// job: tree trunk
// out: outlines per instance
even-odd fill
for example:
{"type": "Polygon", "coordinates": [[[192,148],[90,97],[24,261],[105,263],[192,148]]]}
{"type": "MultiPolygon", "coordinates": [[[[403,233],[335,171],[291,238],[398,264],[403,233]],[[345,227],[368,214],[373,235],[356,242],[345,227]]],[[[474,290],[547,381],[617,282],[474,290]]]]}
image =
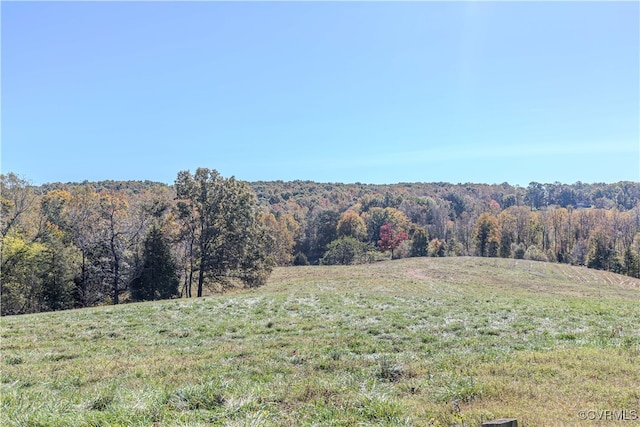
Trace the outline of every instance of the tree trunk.
{"type": "Polygon", "coordinates": [[[187,295],[188,299],[192,297],[192,288],[193,278],[194,264],[193,241],[191,241],[189,251],[189,263],[190,263],[188,279],[187,295]]]}
{"type": "Polygon", "coordinates": [[[203,269],[202,264],[199,270],[198,284],[197,293],[197,297],[202,297],[203,289],[204,271],[204,267],[203,269]]]}
{"type": "Polygon", "coordinates": [[[119,281],[119,259],[116,257],[114,257],[114,272],[113,293],[113,304],[115,305],[119,304],[119,289],[118,285],[119,281]]]}
{"type": "Polygon", "coordinates": [[[187,290],[188,280],[188,275],[185,270],[184,284],[183,282],[183,284],[181,293],[180,297],[184,296],[189,297],[187,290]]]}
{"type": "Polygon", "coordinates": [[[81,302],[82,306],[85,307],[89,304],[87,304],[86,288],[87,290],[86,279],[87,275],[86,266],[86,257],[85,250],[81,250],[82,255],[81,278],[81,283],[80,285],[81,289],[80,289],[82,301],[81,302]]]}
{"type": "Polygon", "coordinates": [[[197,298],[202,297],[203,289],[204,275],[206,258],[208,253],[206,244],[202,241],[199,246],[200,246],[200,257],[199,270],[198,281],[197,298]]]}

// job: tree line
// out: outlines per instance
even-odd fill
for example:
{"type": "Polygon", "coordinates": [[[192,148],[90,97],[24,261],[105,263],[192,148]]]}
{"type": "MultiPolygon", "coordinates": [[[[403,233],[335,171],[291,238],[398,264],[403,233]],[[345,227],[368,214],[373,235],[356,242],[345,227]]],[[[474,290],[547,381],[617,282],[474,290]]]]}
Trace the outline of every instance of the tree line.
{"type": "Polygon", "coordinates": [[[206,285],[220,290],[235,285],[252,287],[264,284],[274,264],[266,250],[272,239],[260,220],[260,211],[255,194],[246,183],[221,177],[217,171],[199,167],[193,175],[187,171],[179,172],[173,188],[162,185],[131,186],[118,184],[119,189],[105,188],[98,190],[91,184],[65,185],[47,189],[30,186],[27,181],[11,173],[1,176],[2,214],[1,225],[1,280],[2,314],[17,314],[119,303],[123,300],[138,301],[192,296],[192,286],[196,288],[196,296],[201,297],[206,285]]]}
{"type": "Polygon", "coordinates": [[[633,182],[604,183],[544,184],[533,182],[526,187],[512,186],[506,183],[496,185],[435,183],[407,183],[384,185],[295,182],[261,182],[252,184],[262,203],[274,216],[296,220],[293,229],[297,230],[285,252],[294,255],[293,263],[345,264],[371,261],[379,258],[381,250],[396,258],[411,256],[490,256],[568,263],[640,277],[640,184],[633,182]]]}
{"type": "Polygon", "coordinates": [[[372,262],[379,259],[418,256],[477,256],[518,258],[575,264],[640,277],[640,183],[626,182],[611,184],[544,184],[532,182],[528,187],[477,184],[413,183],[386,185],[319,183],[306,181],[249,183],[223,177],[216,171],[200,167],[192,174],[188,171],[179,172],[173,186],[149,181],[111,181],[33,185],[13,173],[1,175],[1,277],[2,314],[18,314],[133,301],[199,296],[208,291],[221,291],[233,286],[259,286],[265,283],[274,265],[347,264],[372,262]]]}

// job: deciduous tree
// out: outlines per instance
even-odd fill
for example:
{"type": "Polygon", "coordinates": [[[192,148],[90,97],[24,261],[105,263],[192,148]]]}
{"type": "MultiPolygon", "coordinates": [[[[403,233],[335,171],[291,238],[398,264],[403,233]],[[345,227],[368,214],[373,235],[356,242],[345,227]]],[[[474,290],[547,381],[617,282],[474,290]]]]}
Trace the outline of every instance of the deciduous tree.
{"type": "Polygon", "coordinates": [[[198,285],[197,296],[202,297],[205,277],[226,287],[231,279],[238,279],[247,286],[256,286],[265,283],[274,262],[266,253],[268,235],[257,219],[257,199],[245,182],[238,181],[233,177],[225,179],[217,171],[199,167],[193,175],[188,171],[181,171],[176,179],[175,186],[181,213],[189,218],[197,224],[194,234],[197,250],[198,285]]]}
{"type": "Polygon", "coordinates": [[[408,234],[403,231],[396,231],[393,225],[389,223],[382,225],[379,232],[380,238],[378,241],[378,247],[382,253],[390,250],[392,259],[394,255],[394,250],[398,248],[402,242],[408,239],[408,234]]]}
{"type": "Polygon", "coordinates": [[[260,219],[261,223],[265,226],[272,238],[271,243],[267,249],[268,253],[273,256],[277,265],[286,266],[292,264],[293,258],[293,253],[297,238],[300,231],[300,227],[298,223],[292,215],[285,213],[279,214],[277,219],[274,214],[269,212],[261,215],[260,219]]]}
{"type": "Polygon", "coordinates": [[[13,173],[6,174],[8,175],[0,174],[0,238],[6,236],[11,229],[19,224],[20,219],[26,215],[37,203],[37,198],[27,180],[19,177],[13,173]]]}
{"type": "Polygon", "coordinates": [[[525,202],[533,209],[538,209],[547,205],[547,193],[544,185],[536,182],[531,182],[527,188],[525,198],[525,202]]]}
{"type": "Polygon", "coordinates": [[[331,210],[325,210],[320,212],[310,224],[308,231],[309,249],[309,260],[314,263],[324,256],[329,244],[338,237],[337,234],[337,226],[340,215],[337,211],[331,210]]]}
{"type": "Polygon", "coordinates": [[[341,215],[337,225],[337,233],[339,237],[352,237],[361,241],[365,239],[367,235],[366,225],[363,219],[355,212],[351,210],[347,210],[341,215]]]}
{"type": "Polygon", "coordinates": [[[500,240],[500,231],[496,217],[488,213],[482,213],[476,222],[474,237],[476,243],[476,247],[478,255],[483,257],[487,256],[491,257],[495,257],[498,255],[498,251],[500,240]]]}
{"type": "Polygon", "coordinates": [[[322,264],[329,265],[347,265],[361,263],[366,259],[367,248],[367,244],[363,243],[352,237],[345,236],[335,240],[329,244],[325,255],[322,259],[322,264]]]}

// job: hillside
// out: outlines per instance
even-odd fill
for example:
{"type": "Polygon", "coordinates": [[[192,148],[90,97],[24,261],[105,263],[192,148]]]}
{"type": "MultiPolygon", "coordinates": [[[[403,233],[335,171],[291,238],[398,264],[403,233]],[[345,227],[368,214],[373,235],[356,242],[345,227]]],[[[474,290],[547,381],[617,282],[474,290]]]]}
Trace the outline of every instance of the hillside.
{"type": "MultiPolygon", "coordinates": [[[[142,426],[213,425],[477,425],[483,420],[512,416],[525,426],[585,425],[578,411],[625,410],[627,418],[640,414],[640,396],[636,379],[640,377],[640,280],[581,267],[521,260],[461,257],[455,258],[415,258],[357,266],[276,268],[266,286],[229,295],[103,307],[2,318],[1,425],[138,425],[142,426]]],[[[616,423],[605,419],[588,425],[611,425],[616,423]]],[[[638,426],[639,420],[620,424],[638,426]]]]}

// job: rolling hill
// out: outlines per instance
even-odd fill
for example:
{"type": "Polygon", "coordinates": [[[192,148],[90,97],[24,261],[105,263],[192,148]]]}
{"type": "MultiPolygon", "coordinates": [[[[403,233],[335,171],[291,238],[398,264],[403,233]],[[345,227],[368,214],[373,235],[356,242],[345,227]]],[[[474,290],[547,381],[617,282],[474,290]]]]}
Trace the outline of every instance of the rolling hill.
{"type": "Polygon", "coordinates": [[[2,318],[1,399],[0,424],[10,426],[120,425],[125,426],[270,425],[478,425],[489,418],[516,417],[521,426],[615,425],[614,414],[624,426],[640,424],[640,280],[611,273],[564,265],[521,260],[462,257],[458,258],[415,258],[356,266],[276,268],[266,287],[219,296],[104,307],[2,318]]]}

